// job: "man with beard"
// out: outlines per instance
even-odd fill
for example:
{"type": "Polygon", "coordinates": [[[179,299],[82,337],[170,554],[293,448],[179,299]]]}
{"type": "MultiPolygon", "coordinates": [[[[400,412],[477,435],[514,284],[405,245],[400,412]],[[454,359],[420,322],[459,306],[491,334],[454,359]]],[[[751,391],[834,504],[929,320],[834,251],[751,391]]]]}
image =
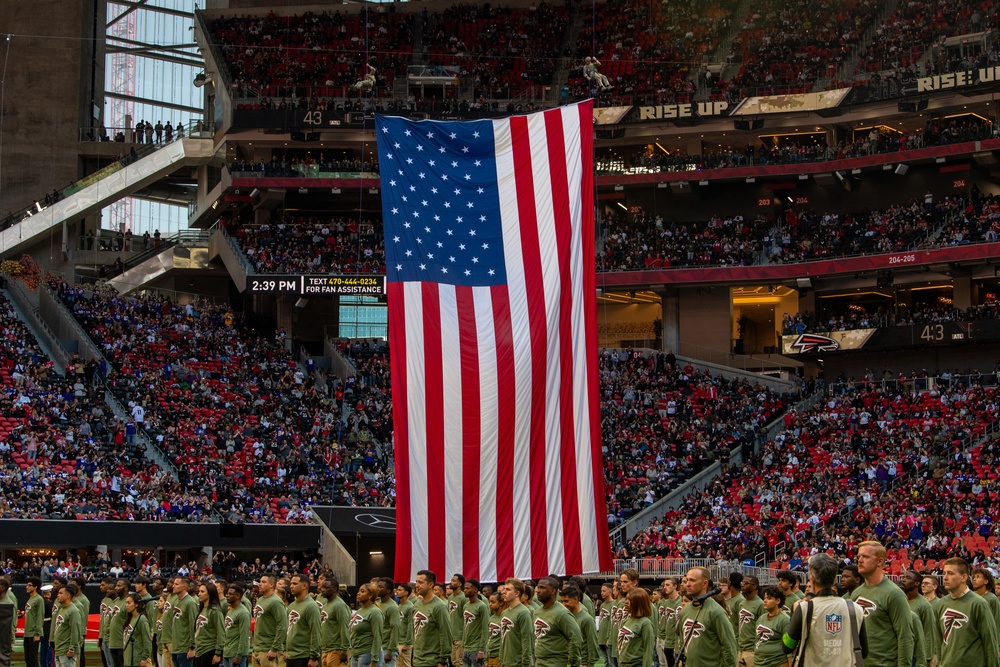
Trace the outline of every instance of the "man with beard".
{"type": "Polygon", "coordinates": [[[681,609],[676,632],[679,644],[678,654],[683,655],[685,667],[736,667],[737,659],[737,644],[731,621],[725,609],[711,597],[705,597],[712,587],[709,569],[702,567],[694,567],[688,571],[686,580],[688,597],[693,601],[681,609]]]}
{"type": "Polygon", "coordinates": [[[900,585],[907,598],[911,611],[915,613],[919,619],[924,641],[924,654],[928,661],[932,661],[936,655],[940,640],[934,611],[929,602],[920,594],[921,576],[913,571],[905,571],[900,578],[900,585]]]}
{"type": "Polygon", "coordinates": [[[559,590],[559,581],[552,577],[544,577],[538,581],[534,591],[541,606],[533,613],[534,647],[535,667],[578,667],[582,643],[582,635],[575,617],[561,604],[556,601],[559,590]]]}

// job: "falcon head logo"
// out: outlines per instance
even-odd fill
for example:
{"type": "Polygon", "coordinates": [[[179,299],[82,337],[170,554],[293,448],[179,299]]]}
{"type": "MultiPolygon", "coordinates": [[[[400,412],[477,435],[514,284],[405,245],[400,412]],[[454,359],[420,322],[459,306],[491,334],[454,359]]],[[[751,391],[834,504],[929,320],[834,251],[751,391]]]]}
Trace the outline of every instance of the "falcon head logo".
{"type": "Polygon", "coordinates": [[[635,633],[630,629],[624,626],[619,629],[617,641],[619,656],[631,640],[635,637],[635,633]]]}
{"type": "Polygon", "coordinates": [[[687,619],[684,623],[683,627],[684,637],[693,640],[699,638],[705,628],[703,624],[692,619],[687,619]]]}
{"type": "Polygon", "coordinates": [[[965,614],[954,609],[945,609],[941,616],[942,628],[942,638],[944,643],[948,645],[950,636],[953,632],[959,630],[968,623],[969,617],[965,614]]]}
{"type": "Polygon", "coordinates": [[[832,352],[838,350],[840,346],[836,340],[828,337],[815,334],[800,334],[790,346],[795,351],[800,354],[806,354],[814,352],[832,352]]]}
{"type": "Polygon", "coordinates": [[[507,634],[514,628],[514,621],[507,617],[503,617],[500,623],[500,627],[501,641],[505,641],[507,634]]]}
{"type": "Polygon", "coordinates": [[[195,636],[197,636],[201,628],[205,626],[208,621],[207,617],[203,615],[199,615],[196,619],[195,628],[195,636]]]}
{"type": "Polygon", "coordinates": [[[65,617],[61,614],[56,617],[55,625],[57,630],[65,621],[65,617]]]}
{"type": "Polygon", "coordinates": [[[233,620],[232,617],[227,615],[224,619],[224,627],[227,631],[231,628],[233,624],[233,620]]]}
{"type": "Polygon", "coordinates": [[[328,619],[328,612],[324,610],[321,610],[320,615],[321,620],[321,624],[326,622],[328,619]]]}
{"type": "Polygon", "coordinates": [[[183,611],[180,607],[175,607],[173,613],[173,617],[176,622],[182,615],[183,611]]]}
{"type": "Polygon", "coordinates": [[[467,610],[463,611],[463,627],[467,627],[473,623],[476,619],[476,614],[473,613],[467,610]]]}
{"type": "Polygon", "coordinates": [[[294,610],[288,611],[287,622],[287,629],[290,630],[295,625],[296,625],[300,617],[299,611],[294,610]]]}
{"type": "Polygon", "coordinates": [[[349,627],[353,628],[355,627],[365,620],[363,616],[355,612],[351,616],[349,622],[349,627]]]}
{"type": "Polygon", "coordinates": [[[609,609],[605,607],[602,607],[599,613],[599,619],[602,623],[609,618],[611,614],[609,609]]]}
{"type": "Polygon", "coordinates": [[[413,624],[414,638],[418,635],[421,629],[425,626],[429,619],[424,613],[418,611],[414,613],[413,620],[413,624]]]}
{"type": "Polygon", "coordinates": [[[162,629],[162,620],[158,619],[155,624],[155,628],[157,633],[159,633],[162,629]]]}
{"type": "MultiPolygon", "coordinates": [[[[755,621],[756,620],[753,612],[745,608],[742,608],[739,613],[739,628],[742,629],[746,625],[755,621]]],[[[759,632],[759,626],[758,629],[759,632]]]]}
{"type": "Polygon", "coordinates": [[[864,617],[866,618],[878,610],[878,605],[873,601],[863,597],[859,597],[855,602],[862,608],[864,617]]]}
{"type": "Polygon", "coordinates": [[[489,630],[490,637],[494,638],[500,636],[501,628],[500,624],[491,622],[488,626],[489,630]]]}
{"type": "Polygon", "coordinates": [[[669,618],[669,612],[670,608],[665,605],[661,605],[658,609],[658,618],[662,621],[669,618]]]}
{"type": "Polygon", "coordinates": [[[447,601],[448,607],[449,614],[455,611],[458,607],[458,603],[452,600],[447,601]]]}
{"type": "Polygon", "coordinates": [[[550,625],[542,619],[535,619],[534,624],[534,636],[536,641],[545,637],[550,632],[550,625]]]}
{"type": "Polygon", "coordinates": [[[263,609],[261,605],[256,605],[253,609],[252,616],[255,620],[259,618],[263,614],[263,609]]]}
{"type": "Polygon", "coordinates": [[[772,639],[774,635],[773,629],[761,624],[756,626],[755,632],[757,640],[755,647],[755,649],[759,649],[762,644],[772,639]]]}
{"type": "Polygon", "coordinates": [[[131,624],[126,624],[123,629],[123,640],[127,646],[127,644],[133,631],[133,628],[131,624]]]}

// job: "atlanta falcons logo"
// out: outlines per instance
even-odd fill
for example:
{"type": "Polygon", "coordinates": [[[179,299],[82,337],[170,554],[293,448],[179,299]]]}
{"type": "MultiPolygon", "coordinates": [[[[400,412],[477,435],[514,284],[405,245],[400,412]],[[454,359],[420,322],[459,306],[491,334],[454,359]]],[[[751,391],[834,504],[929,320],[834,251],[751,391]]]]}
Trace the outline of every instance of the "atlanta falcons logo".
{"type": "Polygon", "coordinates": [[[156,632],[159,633],[162,629],[162,620],[158,619],[155,624],[156,632]]]}
{"type": "Polygon", "coordinates": [[[862,608],[864,617],[865,618],[869,617],[872,613],[877,612],[878,606],[875,602],[863,597],[859,597],[855,602],[862,608]]]}
{"type": "Polygon", "coordinates": [[[621,655],[624,649],[635,636],[635,633],[630,629],[623,626],[619,631],[617,641],[619,655],[621,655]]]}
{"type": "Polygon", "coordinates": [[[224,627],[227,631],[228,630],[232,627],[233,623],[233,618],[229,616],[226,616],[224,620],[224,627]]]}
{"type": "Polygon", "coordinates": [[[510,618],[502,617],[500,624],[500,628],[501,642],[505,641],[507,634],[512,630],[514,626],[514,622],[510,618]]]}
{"type": "Polygon", "coordinates": [[[288,612],[287,623],[287,630],[291,630],[294,625],[296,625],[300,617],[300,615],[298,611],[293,610],[288,612]]]}
{"type": "Polygon", "coordinates": [[[790,347],[795,350],[800,354],[805,354],[813,352],[829,352],[836,351],[840,346],[836,340],[828,337],[815,334],[800,334],[790,347]]]}
{"type": "Polygon", "coordinates": [[[500,636],[501,628],[500,624],[496,623],[489,623],[489,631],[490,637],[496,637],[500,636]]]}
{"type": "Polygon", "coordinates": [[[755,648],[759,649],[762,644],[772,639],[774,633],[772,629],[764,625],[756,625],[756,632],[757,642],[755,648]]]}
{"type": "Polygon", "coordinates": [[[942,629],[943,627],[942,638],[945,644],[948,644],[950,636],[954,631],[958,631],[968,623],[969,617],[963,613],[953,609],[947,609],[941,614],[942,629]]]}
{"type": "Polygon", "coordinates": [[[256,605],[253,609],[252,617],[256,620],[261,616],[264,610],[261,605],[256,605]]]}
{"type": "Polygon", "coordinates": [[[176,621],[182,616],[183,610],[179,607],[175,607],[177,608],[174,608],[173,616],[175,621],[176,621]]]}
{"type": "MultiPolygon", "coordinates": [[[[752,611],[744,608],[740,610],[739,617],[739,628],[742,629],[746,624],[751,623],[756,620],[752,611]]],[[[758,632],[760,627],[758,626],[758,632]]]]}
{"type": "Polygon", "coordinates": [[[469,611],[463,611],[463,626],[467,627],[473,623],[476,619],[476,615],[469,611]]]}
{"type": "Polygon", "coordinates": [[[693,619],[689,619],[684,622],[683,628],[684,636],[690,640],[699,638],[702,633],[705,629],[705,626],[699,622],[694,621],[693,619]]]}
{"type": "Polygon", "coordinates": [[[449,600],[448,603],[448,607],[449,613],[454,612],[458,607],[458,606],[457,602],[449,600]]]}
{"type": "Polygon", "coordinates": [[[126,625],[123,630],[123,642],[127,645],[131,636],[134,628],[130,625],[126,625]]]}
{"type": "Polygon", "coordinates": [[[536,641],[544,637],[548,634],[550,627],[548,623],[541,619],[536,619],[534,622],[534,636],[536,641]]]}
{"type": "Polygon", "coordinates": [[[206,626],[208,621],[207,617],[203,616],[204,615],[199,615],[196,620],[195,627],[195,636],[197,637],[202,627],[206,626]]]}
{"type": "Polygon", "coordinates": [[[609,609],[605,608],[601,608],[599,615],[599,620],[602,622],[606,621],[611,615],[609,609]]]}
{"type": "Polygon", "coordinates": [[[414,613],[413,620],[413,626],[414,636],[416,637],[429,620],[427,616],[420,611],[414,613]]]}
{"type": "Polygon", "coordinates": [[[328,619],[328,612],[322,609],[321,614],[321,624],[325,624],[328,619]]]}
{"type": "Polygon", "coordinates": [[[356,613],[352,613],[349,622],[349,627],[354,628],[365,620],[364,617],[356,613]]]}
{"type": "Polygon", "coordinates": [[[658,608],[658,618],[662,621],[669,617],[669,612],[670,608],[664,605],[658,608]]]}

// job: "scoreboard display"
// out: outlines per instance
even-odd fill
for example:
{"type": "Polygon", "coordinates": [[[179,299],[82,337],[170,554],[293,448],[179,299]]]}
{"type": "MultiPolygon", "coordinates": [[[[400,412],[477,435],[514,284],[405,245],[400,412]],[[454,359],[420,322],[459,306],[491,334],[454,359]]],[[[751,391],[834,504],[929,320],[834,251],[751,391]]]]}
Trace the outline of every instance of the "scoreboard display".
{"type": "Polygon", "coordinates": [[[386,292],[385,275],[340,275],[318,274],[290,275],[268,274],[266,275],[251,275],[247,277],[247,290],[254,294],[271,294],[304,296],[335,295],[383,296],[386,292]]]}

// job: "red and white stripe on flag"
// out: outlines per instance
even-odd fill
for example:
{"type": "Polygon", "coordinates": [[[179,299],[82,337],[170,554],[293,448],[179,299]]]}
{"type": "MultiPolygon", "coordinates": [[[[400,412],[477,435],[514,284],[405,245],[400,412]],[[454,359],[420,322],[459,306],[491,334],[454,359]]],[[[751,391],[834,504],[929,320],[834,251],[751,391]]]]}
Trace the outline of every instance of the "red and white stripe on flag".
{"type": "Polygon", "coordinates": [[[493,121],[506,285],[468,286],[422,282],[389,282],[388,301],[397,485],[397,531],[396,580],[413,581],[418,570],[428,568],[442,577],[456,573],[486,581],[602,571],[612,567],[604,497],[600,433],[595,300],[592,101],[538,113],[493,121]]]}

